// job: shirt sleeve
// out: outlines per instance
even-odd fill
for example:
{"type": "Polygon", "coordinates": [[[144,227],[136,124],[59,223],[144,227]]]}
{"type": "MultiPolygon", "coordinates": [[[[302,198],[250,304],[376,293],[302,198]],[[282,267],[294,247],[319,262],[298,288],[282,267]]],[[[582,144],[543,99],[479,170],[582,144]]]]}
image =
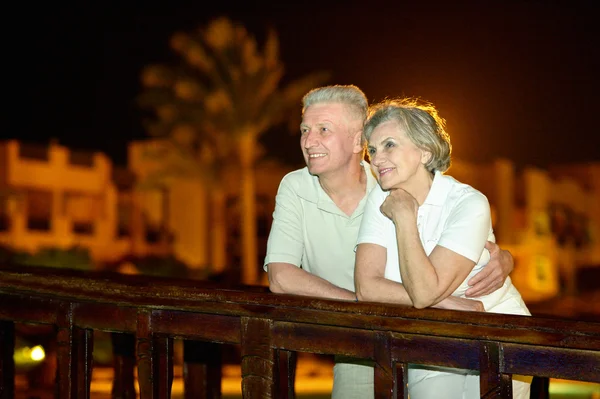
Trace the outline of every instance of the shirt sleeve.
{"type": "Polygon", "coordinates": [[[468,191],[457,202],[450,212],[441,236],[437,244],[453,251],[473,261],[477,264],[482,254],[491,229],[491,219],[489,202],[483,194],[477,191],[468,191]]]}
{"type": "Polygon", "coordinates": [[[386,238],[386,227],[390,220],[379,210],[382,204],[389,193],[382,190],[378,184],[371,192],[367,198],[357,240],[357,245],[363,243],[368,243],[377,244],[385,247],[388,241],[386,238]]]}
{"type": "Polygon", "coordinates": [[[276,197],[275,209],[273,215],[273,223],[268,237],[266,255],[264,262],[263,269],[267,272],[268,264],[277,262],[288,263],[300,267],[302,260],[302,255],[304,250],[303,233],[303,213],[300,199],[295,190],[292,183],[288,179],[284,178],[280,184],[276,197]]]}

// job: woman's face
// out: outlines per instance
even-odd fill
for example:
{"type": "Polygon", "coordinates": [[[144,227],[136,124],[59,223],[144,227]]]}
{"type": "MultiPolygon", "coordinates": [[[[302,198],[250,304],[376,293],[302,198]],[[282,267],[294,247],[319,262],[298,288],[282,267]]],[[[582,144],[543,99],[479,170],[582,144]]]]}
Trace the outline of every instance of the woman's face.
{"type": "Polygon", "coordinates": [[[371,166],[383,190],[387,190],[395,188],[409,188],[414,181],[425,169],[424,164],[430,156],[429,152],[423,150],[416,146],[410,139],[402,127],[396,121],[388,121],[376,127],[373,131],[369,140],[367,150],[371,159],[371,166]]]}

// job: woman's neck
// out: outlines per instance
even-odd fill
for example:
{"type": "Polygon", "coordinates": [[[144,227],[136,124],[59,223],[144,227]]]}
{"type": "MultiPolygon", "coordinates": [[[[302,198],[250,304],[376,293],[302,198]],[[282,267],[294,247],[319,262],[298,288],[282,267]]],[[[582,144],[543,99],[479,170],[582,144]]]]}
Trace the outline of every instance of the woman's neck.
{"type": "Polygon", "coordinates": [[[406,182],[398,187],[403,189],[412,195],[417,201],[420,207],[424,203],[428,195],[432,185],[435,176],[433,172],[430,172],[423,168],[410,180],[406,182]]]}

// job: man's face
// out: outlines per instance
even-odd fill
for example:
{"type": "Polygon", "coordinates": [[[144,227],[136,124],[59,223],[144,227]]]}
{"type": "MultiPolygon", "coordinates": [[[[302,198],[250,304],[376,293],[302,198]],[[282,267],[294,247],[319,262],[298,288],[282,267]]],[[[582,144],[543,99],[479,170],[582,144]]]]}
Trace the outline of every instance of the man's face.
{"type": "Polygon", "coordinates": [[[309,106],[304,112],[301,125],[301,148],[310,173],[321,177],[330,173],[346,169],[355,161],[355,154],[362,152],[360,138],[362,125],[360,120],[352,115],[344,104],[336,103],[322,103],[309,106]]]}

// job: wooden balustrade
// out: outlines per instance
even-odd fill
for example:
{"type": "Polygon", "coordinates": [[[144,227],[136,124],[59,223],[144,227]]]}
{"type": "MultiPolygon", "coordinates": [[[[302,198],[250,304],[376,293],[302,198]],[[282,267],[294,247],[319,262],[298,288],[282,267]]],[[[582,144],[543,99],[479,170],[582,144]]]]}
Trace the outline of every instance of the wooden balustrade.
{"type": "MultiPolygon", "coordinates": [[[[141,399],[170,397],[173,369],[172,356],[173,338],[241,346],[242,392],[244,398],[284,398],[292,396],[290,353],[303,352],[344,355],[373,360],[375,364],[375,398],[407,398],[405,383],[408,362],[479,370],[481,374],[481,398],[511,398],[511,374],[518,374],[600,382],[600,322],[585,322],[543,318],[413,308],[386,304],[346,302],[268,293],[261,287],[219,288],[196,281],[46,269],[18,269],[4,266],[0,271],[0,399],[12,398],[14,394],[14,366],[12,358],[15,336],[14,323],[41,323],[55,326],[58,362],[56,392],[58,398],[89,398],[89,386],[92,367],[93,330],[135,334],[139,385],[141,399]]],[[[204,397],[220,397],[213,391],[204,397]]]]}

